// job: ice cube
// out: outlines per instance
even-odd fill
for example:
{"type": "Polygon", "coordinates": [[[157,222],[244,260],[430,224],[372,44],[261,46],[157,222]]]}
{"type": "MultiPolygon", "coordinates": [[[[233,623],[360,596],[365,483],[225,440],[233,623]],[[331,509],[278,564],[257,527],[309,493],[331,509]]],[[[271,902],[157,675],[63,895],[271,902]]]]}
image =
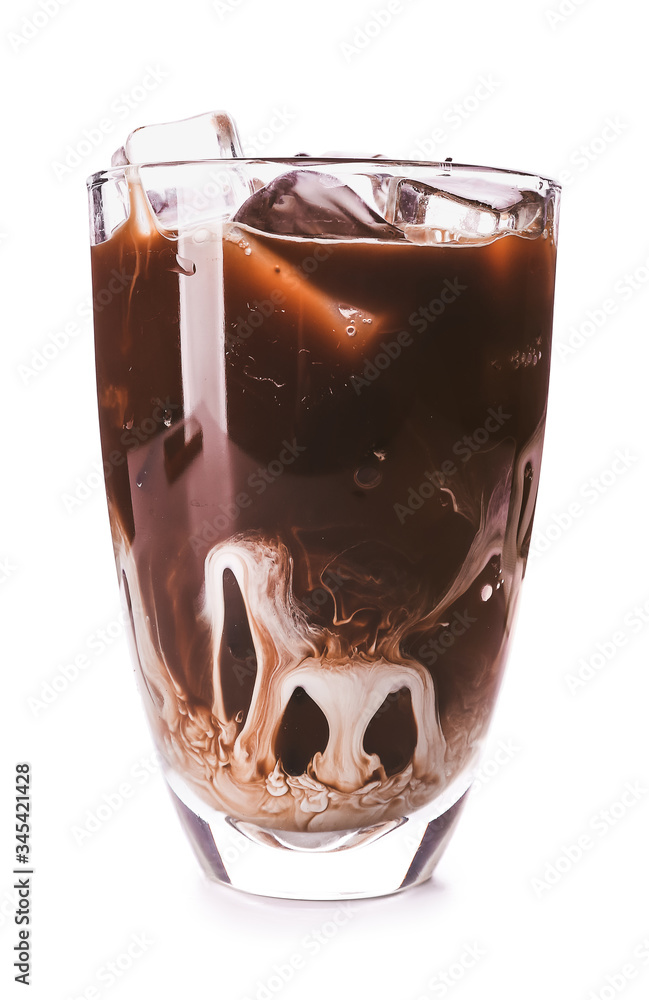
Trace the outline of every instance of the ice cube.
{"type": "Polygon", "coordinates": [[[200,160],[242,156],[241,144],[235,123],[226,112],[215,111],[173,122],[139,127],[129,134],[124,146],[114,154],[112,165],[176,162],[182,160],[200,160]]]}
{"type": "Polygon", "coordinates": [[[523,196],[514,204],[501,211],[499,227],[501,231],[511,231],[521,235],[530,237],[540,235],[545,229],[545,203],[542,197],[534,191],[519,192],[523,196]]]}
{"type": "Polygon", "coordinates": [[[403,240],[404,236],[400,229],[390,224],[376,212],[351,188],[332,176],[315,171],[295,170],[278,177],[252,195],[240,208],[234,217],[235,221],[270,234],[290,236],[312,236],[328,238],[371,238],[387,240],[403,240]]]}
{"type": "Polygon", "coordinates": [[[141,127],[130,133],[124,145],[112,157],[112,167],[126,166],[128,173],[127,183],[132,204],[136,199],[142,210],[143,227],[147,217],[155,218],[157,226],[168,233],[191,227],[198,229],[211,220],[228,217],[253,189],[243,170],[237,166],[219,167],[211,161],[238,159],[242,153],[236,125],[226,112],[216,111],[173,122],[141,127]],[[180,172],[175,166],[180,161],[190,161],[190,165],[180,172]]]}
{"type": "Polygon", "coordinates": [[[403,230],[412,242],[434,243],[480,241],[495,237],[498,232],[500,214],[489,205],[459,196],[421,182],[403,178],[394,178],[388,198],[386,216],[403,230]]]}
{"type": "Polygon", "coordinates": [[[127,159],[124,146],[123,145],[112,154],[111,161],[111,168],[127,165],[129,160],[127,159]]]}
{"type": "Polygon", "coordinates": [[[379,211],[384,215],[387,208],[388,197],[390,190],[390,184],[393,178],[390,174],[377,174],[370,176],[372,186],[372,190],[375,203],[379,211]]]}
{"type": "Polygon", "coordinates": [[[544,201],[539,195],[531,191],[510,190],[502,207],[465,197],[444,189],[406,178],[394,178],[391,183],[385,213],[388,220],[399,226],[411,241],[419,243],[445,243],[488,242],[507,232],[515,232],[521,236],[535,237],[544,231],[544,201]]]}

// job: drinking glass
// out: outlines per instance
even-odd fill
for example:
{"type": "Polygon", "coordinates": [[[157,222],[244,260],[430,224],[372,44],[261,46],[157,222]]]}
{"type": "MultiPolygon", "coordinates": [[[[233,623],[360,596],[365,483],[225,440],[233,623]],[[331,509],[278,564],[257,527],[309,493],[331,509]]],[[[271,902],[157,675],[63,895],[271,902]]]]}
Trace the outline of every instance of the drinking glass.
{"type": "Polygon", "coordinates": [[[428,879],[454,828],[476,771],[501,679],[528,552],[541,462],[549,372],[559,187],[550,180],[520,172],[442,163],[300,158],[265,160],[234,158],[118,166],[89,178],[96,362],[101,440],[111,529],[136,674],[172,799],[202,867],[211,878],[253,893],[290,898],[337,899],[392,893],[428,879]]]}

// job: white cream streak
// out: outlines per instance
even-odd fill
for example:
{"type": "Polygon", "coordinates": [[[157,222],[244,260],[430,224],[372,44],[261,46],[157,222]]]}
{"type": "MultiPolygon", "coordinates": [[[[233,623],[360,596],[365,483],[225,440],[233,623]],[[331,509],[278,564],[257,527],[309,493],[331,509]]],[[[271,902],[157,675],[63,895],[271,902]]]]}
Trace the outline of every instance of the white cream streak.
{"type": "Polygon", "coordinates": [[[477,512],[462,495],[459,481],[453,506],[476,524],[475,538],[458,573],[433,610],[413,609],[411,619],[381,641],[373,654],[338,655],[335,635],[312,625],[293,597],[291,556],[285,546],[255,533],[235,536],[212,549],[206,558],[203,618],[212,629],[213,701],[211,708],[194,709],[167,667],[142,603],[134,561],[126,544],[121,544],[121,564],[128,578],[137,656],[145,682],[158,705],[149,704],[152,722],[161,739],[169,765],[180,772],[210,804],[236,816],[272,828],[321,831],[356,827],[394,818],[429,803],[469,763],[490,707],[467,706],[463,737],[456,733],[448,744],[440,725],[433,679],[422,663],[398,654],[402,637],[416,624],[432,627],[473,583],[493,554],[501,554],[509,621],[523,567],[519,546],[528,522],[521,523],[518,539],[515,532],[521,512],[525,463],[531,459],[536,470],[542,441],[531,440],[507,480],[477,512]],[[221,682],[220,657],[225,615],[223,577],[227,569],[234,575],[244,601],[258,666],[249,710],[243,723],[227,716],[221,682]],[[324,713],[330,730],[325,751],[315,753],[302,776],[287,775],[273,749],[286,707],[297,687],[302,688],[324,713]],[[410,763],[402,771],[387,778],[379,756],[365,752],[363,741],[368,725],[389,694],[405,689],[410,693],[417,740],[410,763]]]}
{"type": "Polygon", "coordinates": [[[335,658],[328,651],[318,653],[317,633],[310,627],[304,615],[292,604],[290,557],[285,547],[242,535],[212,550],[206,560],[205,613],[212,625],[214,666],[214,717],[225,721],[228,758],[232,780],[243,783],[253,781],[260,767],[265,775],[273,774],[276,787],[278,762],[273,748],[286,707],[295,689],[301,687],[323,711],[329,726],[329,739],[324,752],[314,754],[307,774],[321,785],[350,795],[362,789],[376,772],[383,773],[380,758],[363,750],[363,738],[368,725],[389,694],[406,688],[410,693],[418,737],[412,761],[413,776],[421,780],[439,780],[444,756],[444,741],[437,717],[433,682],[427,670],[415,661],[390,662],[381,657],[369,662],[363,658],[335,658]],[[219,656],[223,627],[223,573],[227,568],[235,575],[245,603],[257,660],[257,673],[250,708],[244,725],[238,735],[231,720],[226,720],[221,691],[219,656]]]}

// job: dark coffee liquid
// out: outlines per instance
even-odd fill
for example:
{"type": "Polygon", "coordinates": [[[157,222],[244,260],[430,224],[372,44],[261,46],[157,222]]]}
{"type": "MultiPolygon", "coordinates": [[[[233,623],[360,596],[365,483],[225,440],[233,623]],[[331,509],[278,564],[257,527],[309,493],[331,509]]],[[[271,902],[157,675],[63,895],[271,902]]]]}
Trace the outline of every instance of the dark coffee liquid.
{"type": "Polygon", "coordinates": [[[167,761],[219,809],[287,829],[343,827],[403,813],[437,795],[468,764],[490,716],[502,671],[512,614],[527,554],[540,464],[548,381],[555,259],[554,240],[506,235],[488,244],[417,245],[404,241],[316,239],[266,235],[232,222],[200,242],[166,236],[134,214],[92,253],[94,292],[106,288],[115,272],[132,277],[95,315],[101,435],[111,520],[154,730],[167,761]]]}

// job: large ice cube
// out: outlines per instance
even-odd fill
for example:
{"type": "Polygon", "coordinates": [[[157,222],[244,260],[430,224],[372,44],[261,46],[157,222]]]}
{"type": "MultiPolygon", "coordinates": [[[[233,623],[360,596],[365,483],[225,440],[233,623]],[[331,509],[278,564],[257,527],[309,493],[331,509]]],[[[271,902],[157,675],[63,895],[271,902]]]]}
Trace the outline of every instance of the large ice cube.
{"type": "Polygon", "coordinates": [[[333,176],[315,171],[295,170],[278,177],[252,195],[237,211],[234,220],[264,232],[276,235],[340,238],[369,238],[389,240],[403,240],[404,236],[400,229],[390,224],[376,212],[351,188],[333,176]]]}
{"type": "Polygon", "coordinates": [[[113,155],[112,165],[176,162],[180,160],[200,160],[243,156],[237,128],[233,120],[226,112],[214,111],[174,122],[139,127],[129,134],[124,146],[113,155]]]}
{"type": "Polygon", "coordinates": [[[386,215],[405,232],[408,238],[416,242],[452,242],[473,239],[483,240],[497,235],[500,214],[488,205],[461,197],[423,183],[405,178],[395,178],[389,194],[386,215]]]}
{"type": "Polygon", "coordinates": [[[488,242],[509,231],[530,237],[540,235],[544,226],[544,203],[540,196],[530,191],[511,191],[511,204],[500,208],[484,202],[464,197],[444,189],[406,178],[394,178],[391,183],[386,206],[386,218],[401,228],[409,240],[419,243],[443,243],[488,242]]]}
{"type": "Polygon", "coordinates": [[[501,211],[499,227],[500,231],[511,231],[524,236],[538,236],[543,232],[545,225],[545,202],[539,194],[531,191],[523,191],[518,201],[501,211]]]}
{"type": "Polygon", "coordinates": [[[156,218],[158,227],[170,232],[228,217],[253,189],[244,171],[237,166],[219,167],[213,160],[233,160],[242,156],[241,147],[236,125],[226,112],[216,111],[173,122],[141,127],[130,133],[124,146],[113,155],[112,166],[128,166],[128,185],[131,190],[131,199],[140,197],[132,192],[144,192],[139,202],[156,218]],[[180,171],[173,165],[181,161],[190,162],[180,171]]]}

